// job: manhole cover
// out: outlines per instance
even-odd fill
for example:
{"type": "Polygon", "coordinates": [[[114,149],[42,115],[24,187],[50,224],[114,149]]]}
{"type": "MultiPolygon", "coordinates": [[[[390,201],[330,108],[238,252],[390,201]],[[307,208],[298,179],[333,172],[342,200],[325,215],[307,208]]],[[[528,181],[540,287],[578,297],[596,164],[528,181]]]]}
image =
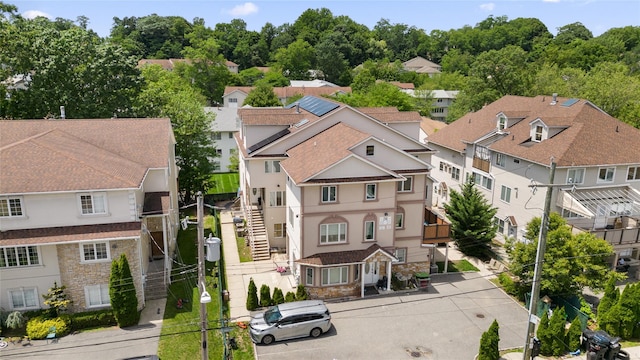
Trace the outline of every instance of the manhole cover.
{"type": "Polygon", "coordinates": [[[415,351],[411,351],[410,353],[411,357],[416,358],[421,357],[422,354],[419,352],[415,351]]]}
{"type": "Polygon", "coordinates": [[[483,314],[476,314],[477,319],[478,318],[482,318],[480,319],[485,318],[485,315],[483,314]]]}

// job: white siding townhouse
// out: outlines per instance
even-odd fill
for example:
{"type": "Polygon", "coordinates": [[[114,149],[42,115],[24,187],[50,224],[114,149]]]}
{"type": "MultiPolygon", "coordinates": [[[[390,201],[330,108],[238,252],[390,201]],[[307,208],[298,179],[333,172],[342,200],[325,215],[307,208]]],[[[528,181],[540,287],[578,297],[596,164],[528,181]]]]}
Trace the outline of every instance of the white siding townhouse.
{"type": "Polygon", "coordinates": [[[212,123],[211,128],[211,137],[217,152],[218,157],[212,160],[214,165],[214,171],[222,173],[229,172],[229,167],[231,164],[231,159],[233,152],[237,152],[237,148],[235,140],[235,135],[239,130],[239,123],[237,120],[237,108],[229,107],[205,107],[206,112],[215,114],[215,119],[212,123]]]}
{"type": "Polygon", "coordinates": [[[433,206],[439,206],[449,201],[450,189],[459,190],[462,183],[470,176],[489,202],[498,208],[496,220],[501,238],[512,237],[522,239],[527,224],[532,218],[541,216],[547,188],[530,186],[549,183],[551,163],[555,162],[557,167],[552,184],[563,185],[554,189],[551,210],[560,213],[577,230],[590,231],[614,245],[617,255],[638,258],[640,245],[640,130],[612,117],[587,100],[570,98],[558,98],[554,95],[531,97],[506,96],[473,113],[469,113],[428,137],[427,146],[438,151],[432,158],[432,177],[438,181],[434,186],[433,206]]]}
{"type": "Polygon", "coordinates": [[[0,120],[0,302],[0,307],[6,310],[30,310],[44,307],[42,295],[56,283],[67,287],[66,291],[73,303],[71,310],[75,312],[108,307],[110,303],[108,289],[111,261],[125,253],[130,264],[140,308],[144,307],[147,294],[155,287],[163,289],[168,279],[178,227],[177,178],[174,150],[175,140],[169,119],[112,119],[68,120],[0,120]]]}
{"type": "Polygon", "coordinates": [[[241,129],[237,139],[240,155],[240,180],[242,204],[249,218],[259,216],[259,222],[266,230],[269,246],[287,253],[289,264],[300,284],[304,284],[313,297],[330,298],[364,295],[366,286],[386,280],[389,285],[393,273],[409,276],[418,271],[430,271],[431,247],[424,246],[425,206],[431,203],[430,158],[432,151],[419,141],[418,137],[421,118],[417,112],[400,112],[395,108],[355,108],[308,95],[287,108],[244,108],[239,110],[241,129]]]}

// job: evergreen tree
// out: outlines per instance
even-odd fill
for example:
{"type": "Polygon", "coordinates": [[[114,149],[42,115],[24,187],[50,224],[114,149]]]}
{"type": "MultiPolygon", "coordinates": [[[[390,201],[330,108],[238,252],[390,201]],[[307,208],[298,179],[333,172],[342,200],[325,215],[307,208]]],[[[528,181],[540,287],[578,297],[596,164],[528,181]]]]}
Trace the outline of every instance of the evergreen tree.
{"type": "Polygon", "coordinates": [[[566,337],[565,343],[568,345],[569,351],[573,352],[579,349],[580,345],[580,340],[582,332],[582,323],[577,315],[572,322],[568,331],[566,337]]]}
{"type": "Polygon", "coordinates": [[[283,293],[281,289],[277,287],[275,287],[273,291],[273,293],[272,300],[274,305],[276,305],[284,303],[285,301],[283,293]]]}
{"type": "Polygon", "coordinates": [[[252,277],[248,286],[248,293],[246,302],[246,306],[247,310],[252,311],[257,309],[258,307],[258,303],[257,288],[253,279],[252,277]]]}
{"type": "Polygon", "coordinates": [[[45,305],[49,306],[48,313],[48,317],[53,318],[58,317],[62,312],[66,311],[68,307],[72,302],[68,297],[65,292],[66,286],[58,286],[56,281],[54,282],[54,286],[48,290],[47,294],[42,295],[45,300],[44,303],[45,305]]]}
{"type": "Polygon", "coordinates": [[[602,325],[603,321],[603,317],[618,301],[619,295],[620,297],[619,291],[615,286],[617,279],[612,276],[608,281],[605,287],[604,294],[598,305],[597,312],[597,321],[602,325]]]}
{"type": "Polygon", "coordinates": [[[267,284],[263,284],[260,289],[260,306],[265,307],[272,305],[272,302],[270,292],[270,288],[267,284]]]}
{"type": "Polygon", "coordinates": [[[566,351],[567,346],[564,341],[566,337],[565,333],[566,317],[565,311],[563,307],[559,307],[554,310],[552,315],[549,321],[549,331],[551,338],[551,347],[552,355],[557,356],[563,355],[566,351]]]}
{"type": "Polygon", "coordinates": [[[120,257],[112,262],[112,266],[109,284],[109,291],[112,309],[119,326],[122,327],[132,326],[138,324],[140,314],[137,309],[138,303],[134,282],[126,255],[123,253],[120,257]]]}
{"type": "Polygon", "coordinates": [[[477,360],[500,360],[499,347],[499,326],[497,320],[494,320],[489,329],[482,334],[480,348],[477,360]]]}
{"type": "Polygon", "coordinates": [[[294,302],[296,299],[295,293],[288,291],[285,296],[285,302],[294,302]]]}
{"type": "Polygon", "coordinates": [[[449,203],[443,205],[451,224],[452,236],[457,246],[464,254],[473,256],[483,254],[485,250],[489,249],[491,242],[495,236],[497,228],[494,222],[494,217],[497,211],[497,208],[492,208],[482,194],[476,189],[473,181],[470,178],[462,187],[461,193],[452,189],[450,195],[450,199],[449,203]]]}
{"type": "Polygon", "coordinates": [[[296,289],[296,300],[298,301],[307,300],[308,296],[305,288],[304,286],[305,285],[299,284],[296,289]]]}
{"type": "Polygon", "coordinates": [[[541,343],[540,352],[541,355],[548,356],[552,354],[552,336],[550,332],[549,323],[549,319],[548,314],[549,313],[545,312],[542,317],[538,326],[537,332],[536,334],[541,343]]]}

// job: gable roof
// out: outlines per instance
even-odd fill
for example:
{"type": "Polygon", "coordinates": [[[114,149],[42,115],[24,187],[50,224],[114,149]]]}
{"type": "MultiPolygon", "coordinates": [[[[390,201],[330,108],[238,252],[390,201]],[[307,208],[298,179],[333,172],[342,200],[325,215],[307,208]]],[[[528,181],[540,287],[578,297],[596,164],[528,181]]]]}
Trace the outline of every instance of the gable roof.
{"type": "Polygon", "coordinates": [[[547,166],[552,156],[558,166],[594,166],[608,164],[640,164],[640,130],[635,128],[612,117],[588,101],[584,100],[577,100],[568,105],[566,98],[558,98],[557,103],[552,104],[551,97],[539,96],[533,98],[507,95],[477,111],[466,115],[430,136],[428,142],[461,152],[466,149],[466,144],[479,141],[496,129],[497,114],[502,113],[508,116],[508,126],[503,132],[507,135],[488,145],[491,150],[547,166]],[[539,118],[547,127],[557,127],[560,131],[549,138],[538,143],[530,141],[531,123],[539,118]]]}
{"type": "Polygon", "coordinates": [[[0,163],[2,167],[0,174],[0,194],[20,194],[38,192],[44,192],[136,188],[140,186],[148,170],[154,168],[167,168],[169,164],[169,152],[175,141],[170,121],[166,119],[103,119],[79,120],[0,120],[0,163]]]}

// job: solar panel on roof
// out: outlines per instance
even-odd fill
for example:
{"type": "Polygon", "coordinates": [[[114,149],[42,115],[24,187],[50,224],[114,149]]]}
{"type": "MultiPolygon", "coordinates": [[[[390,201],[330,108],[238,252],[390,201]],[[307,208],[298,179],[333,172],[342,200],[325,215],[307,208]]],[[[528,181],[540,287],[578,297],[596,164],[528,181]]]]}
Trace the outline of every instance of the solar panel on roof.
{"type": "Polygon", "coordinates": [[[317,97],[311,96],[306,96],[294,103],[285,107],[289,109],[299,105],[303,109],[315,115],[316,116],[320,117],[333,110],[340,106],[335,103],[317,97]]]}
{"type": "Polygon", "coordinates": [[[571,98],[562,103],[561,106],[568,107],[569,107],[579,101],[579,99],[575,98],[571,98]]]}

